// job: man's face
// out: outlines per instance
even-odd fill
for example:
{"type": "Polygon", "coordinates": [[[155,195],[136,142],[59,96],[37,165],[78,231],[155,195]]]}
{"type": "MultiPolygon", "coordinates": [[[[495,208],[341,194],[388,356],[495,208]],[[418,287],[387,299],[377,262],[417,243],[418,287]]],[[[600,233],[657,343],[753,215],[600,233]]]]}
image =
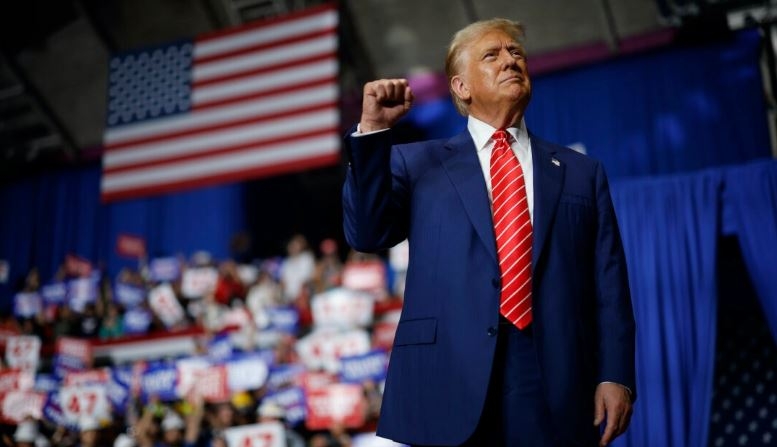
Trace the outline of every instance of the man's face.
{"type": "Polygon", "coordinates": [[[531,95],[531,85],[528,73],[524,47],[509,35],[498,29],[487,32],[464,48],[460,64],[460,73],[453,78],[454,89],[460,97],[469,103],[469,114],[480,118],[489,116],[495,110],[504,110],[519,107],[521,111],[525,110],[531,95]]]}

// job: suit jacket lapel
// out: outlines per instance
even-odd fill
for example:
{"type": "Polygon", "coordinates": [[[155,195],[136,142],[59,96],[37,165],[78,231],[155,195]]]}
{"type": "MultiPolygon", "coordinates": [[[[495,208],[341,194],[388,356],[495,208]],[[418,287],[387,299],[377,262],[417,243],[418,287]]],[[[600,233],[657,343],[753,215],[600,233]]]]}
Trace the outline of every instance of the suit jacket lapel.
{"type": "Polygon", "coordinates": [[[565,165],[553,156],[555,149],[551,146],[530,134],[533,161],[534,191],[533,245],[532,254],[532,270],[536,268],[546,240],[548,232],[553,222],[563,185],[565,169],[565,165]]]}
{"type": "Polygon", "coordinates": [[[464,207],[471,222],[484,245],[493,258],[497,262],[495,239],[492,217],[488,194],[474,143],[468,132],[464,131],[447,142],[441,156],[441,162],[460,197],[464,207]]]}

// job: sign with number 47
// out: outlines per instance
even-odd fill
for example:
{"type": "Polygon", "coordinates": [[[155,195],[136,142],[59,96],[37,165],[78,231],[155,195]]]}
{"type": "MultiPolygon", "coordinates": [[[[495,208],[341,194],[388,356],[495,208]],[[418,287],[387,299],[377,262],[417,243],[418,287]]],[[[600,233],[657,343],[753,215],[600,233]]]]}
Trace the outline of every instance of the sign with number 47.
{"type": "Polygon", "coordinates": [[[231,428],[224,431],[228,447],[285,447],[286,445],[284,428],[282,424],[275,422],[268,422],[266,423],[247,425],[231,428]]]}

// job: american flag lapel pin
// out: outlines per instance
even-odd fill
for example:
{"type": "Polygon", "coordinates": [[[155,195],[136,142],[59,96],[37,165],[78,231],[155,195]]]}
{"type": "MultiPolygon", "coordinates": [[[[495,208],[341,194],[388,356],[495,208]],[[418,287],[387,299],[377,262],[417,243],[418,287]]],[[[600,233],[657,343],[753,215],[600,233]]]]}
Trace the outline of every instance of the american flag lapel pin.
{"type": "Polygon", "coordinates": [[[558,167],[560,167],[560,161],[558,159],[554,158],[551,159],[551,160],[554,165],[558,167]]]}

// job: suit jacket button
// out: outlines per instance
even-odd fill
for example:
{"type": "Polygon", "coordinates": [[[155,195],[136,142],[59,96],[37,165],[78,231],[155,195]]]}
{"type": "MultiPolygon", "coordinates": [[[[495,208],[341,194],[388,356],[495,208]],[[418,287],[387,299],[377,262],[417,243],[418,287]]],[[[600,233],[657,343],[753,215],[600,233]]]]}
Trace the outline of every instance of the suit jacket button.
{"type": "Polygon", "coordinates": [[[488,336],[493,337],[496,335],[497,335],[497,328],[492,326],[493,327],[489,327],[487,331],[488,336]]]}
{"type": "Polygon", "coordinates": [[[495,288],[500,288],[501,284],[500,279],[498,278],[493,278],[492,280],[492,284],[494,287],[495,288]]]}

